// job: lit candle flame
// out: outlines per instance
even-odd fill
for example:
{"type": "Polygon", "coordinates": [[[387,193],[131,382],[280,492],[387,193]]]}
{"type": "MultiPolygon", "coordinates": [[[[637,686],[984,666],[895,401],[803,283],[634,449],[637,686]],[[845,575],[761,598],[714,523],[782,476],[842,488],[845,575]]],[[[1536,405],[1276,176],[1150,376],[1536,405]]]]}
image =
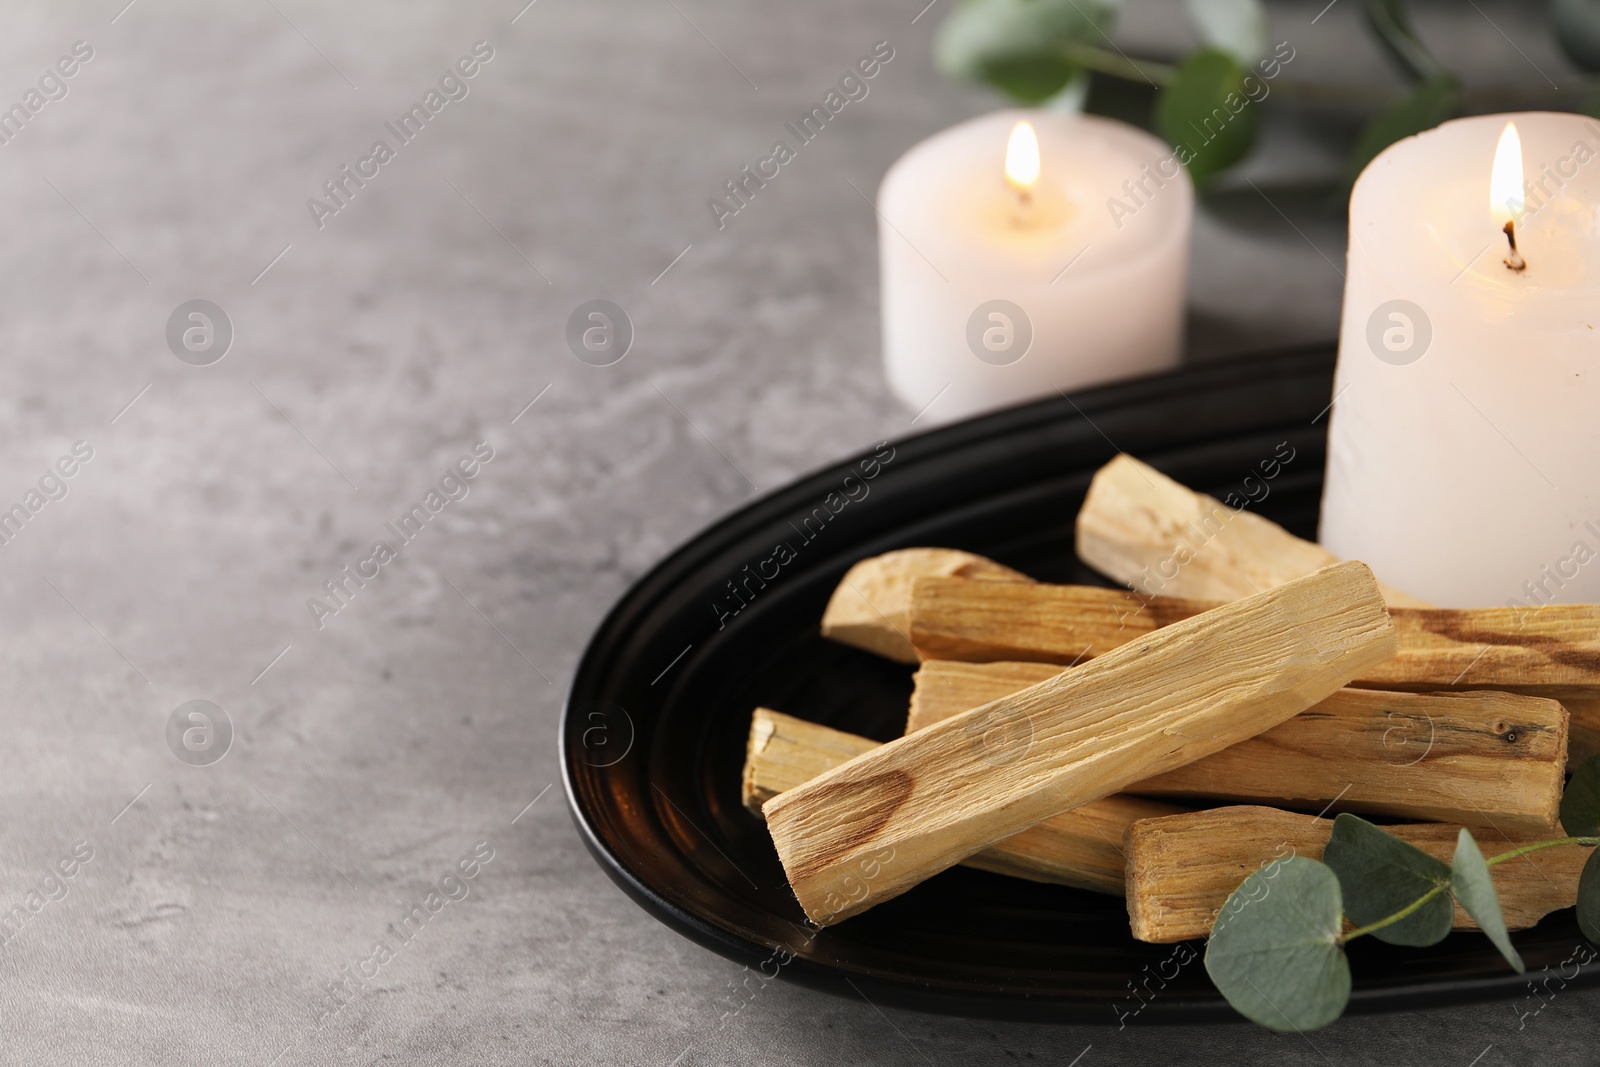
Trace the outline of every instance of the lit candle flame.
{"type": "Polygon", "coordinates": [[[1492,168],[1490,186],[1490,210],[1496,225],[1502,225],[1520,219],[1524,212],[1523,165],[1520,139],[1514,123],[1507,123],[1498,143],[1492,168]]]}
{"type": "Polygon", "coordinates": [[[1028,195],[1040,176],[1040,158],[1038,142],[1034,131],[1028,122],[1022,121],[1016,124],[1009,139],[1005,162],[1005,176],[1008,183],[1022,196],[1028,195]]]}

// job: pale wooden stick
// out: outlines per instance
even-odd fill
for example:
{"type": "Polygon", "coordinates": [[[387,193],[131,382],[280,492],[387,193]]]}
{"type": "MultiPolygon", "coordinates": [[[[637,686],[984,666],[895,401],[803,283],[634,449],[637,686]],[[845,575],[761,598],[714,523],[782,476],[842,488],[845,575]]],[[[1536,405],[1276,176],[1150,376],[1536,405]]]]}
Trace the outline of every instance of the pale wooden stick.
{"type": "Polygon", "coordinates": [[[1217,602],[1161,597],[1143,597],[1122,591],[1091,586],[970,582],[956,578],[926,576],[914,580],[908,633],[917,653],[925,659],[976,661],[1009,660],[1065,664],[1087,660],[1215,606],[1217,602]]]}
{"type": "MultiPolygon", "coordinates": [[[[1600,745],[1600,605],[1551,605],[1538,609],[1392,609],[1400,643],[1398,655],[1364,672],[1353,685],[1393,690],[1492,689],[1563,700],[1572,718],[1570,753],[1575,762],[1590,757],[1600,745]]],[[[1086,586],[977,583],[945,578],[918,578],[914,585],[911,637],[919,653],[936,659],[1045,661],[1066,665],[1149,635],[1170,622],[1207,608],[1205,602],[1134,594],[1086,586]]]]}
{"type": "Polygon", "coordinates": [[[1401,653],[1394,662],[1378,665],[1365,678],[1375,685],[1451,684],[1498,688],[1503,686],[1593,689],[1600,686],[1600,604],[1554,604],[1535,609],[1502,607],[1466,609],[1397,610],[1394,617],[1402,635],[1401,653]]]}
{"type": "Polygon", "coordinates": [[[950,660],[929,660],[922,663],[913,676],[913,688],[905,732],[910,733],[923,727],[1020,691],[1060,673],[1063,667],[1056,664],[1004,661],[973,663],[950,660]]]}
{"type": "Polygon", "coordinates": [[[1369,568],[1352,561],[1182,621],[1018,693],[896,740],[767,801],[763,809],[780,859],[805,913],[825,926],[889,898],[969,856],[1065,810],[1119,791],[1130,783],[1174,769],[1277,725],[1335,692],[1349,679],[1395,652],[1395,632],[1369,568]]]}
{"type": "MultiPolygon", "coordinates": [[[[1488,691],[1425,694],[1347,688],[1273,729],[1173,771],[1129,786],[1130,793],[1265,803],[1315,811],[1344,810],[1536,833],[1555,830],[1567,756],[1567,712],[1554,700],[1488,691]]],[[[1052,666],[1028,663],[962,664],[929,661],[917,673],[908,733],[1039,681],[1029,675],[1056,671],[1052,666]]]]}
{"type": "Polygon", "coordinates": [[[880,746],[880,742],[797,718],[759,706],[753,713],[742,780],[741,799],[746,808],[760,816],[762,804],[774,796],[800,785],[853,758],[880,746]]]}
{"type": "MultiPolygon", "coordinates": [[[[1259,515],[1193,491],[1125,453],[1102,467],[1094,477],[1076,523],[1077,556],[1100,572],[1143,593],[1224,601],[1250,595],[1337,562],[1337,558],[1321,546],[1297,537],[1259,515]]],[[[1426,602],[1379,583],[1389,606],[1428,607],[1426,602]]]]}
{"type": "Polygon", "coordinates": [[[908,636],[912,582],[918,576],[949,576],[985,581],[1030,582],[1027,576],[974,553],[942,548],[908,548],[865,559],[852,566],[833,593],[823,615],[821,629],[823,636],[903,662],[916,663],[918,658],[908,636]]]}
{"type": "MultiPolygon", "coordinates": [[[[1127,842],[1129,916],[1134,938],[1150,942],[1173,942],[1207,936],[1220,909],[1250,872],[1295,854],[1320,860],[1334,821],[1265,807],[1239,806],[1139,821],[1130,829],[1127,842]]],[[[1532,927],[1545,915],[1576,903],[1578,878],[1591,850],[1583,847],[1551,847],[1490,868],[1506,922],[1512,930],[1532,927]]],[[[1456,826],[1433,823],[1384,827],[1390,832],[1447,863],[1452,859],[1458,833],[1456,826]]],[[[1489,856],[1547,838],[1550,834],[1509,835],[1473,828],[1482,851],[1489,856]]],[[[1455,916],[1456,929],[1476,927],[1458,906],[1455,916]]]]}
{"type": "MultiPolygon", "coordinates": [[[[1064,885],[1120,896],[1124,893],[1124,861],[1121,842],[1133,821],[1190,810],[1160,801],[1115,794],[1045,820],[964,860],[963,865],[1035,881],[1064,885]]],[[[758,815],[762,804],[773,796],[796,787],[859,754],[878,747],[878,742],[758,707],[753,716],[743,780],[743,803],[758,815]]]]}

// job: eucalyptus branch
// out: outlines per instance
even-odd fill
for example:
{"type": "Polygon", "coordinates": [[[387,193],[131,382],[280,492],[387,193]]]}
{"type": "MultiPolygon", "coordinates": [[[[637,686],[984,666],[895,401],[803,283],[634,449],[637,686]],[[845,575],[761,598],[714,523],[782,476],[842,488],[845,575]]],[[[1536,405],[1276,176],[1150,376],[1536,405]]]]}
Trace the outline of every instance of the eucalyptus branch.
{"type": "Polygon", "coordinates": [[[1388,146],[1459,116],[1526,110],[1577,112],[1600,118],[1600,0],[1557,3],[1553,27],[1557,42],[1578,68],[1590,72],[1557,85],[1547,82],[1464,87],[1465,76],[1429,48],[1416,30],[1406,0],[1353,0],[1374,44],[1399,76],[1387,81],[1346,76],[1337,68],[1323,81],[1302,66],[1288,68],[1296,53],[1283,40],[1266,56],[1266,0],[1192,0],[1190,15],[1199,40],[1195,48],[1154,49],[1154,56],[1133,55],[1112,41],[1120,0],[965,0],[948,8],[934,45],[935,60],[945,75],[986,84],[1026,106],[1079,103],[1085,74],[1100,75],[1099,88],[1135,86],[1146,92],[1112,94],[1088,103],[1124,116],[1153,95],[1147,126],[1180,150],[1180,161],[1198,189],[1248,157],[1260,134],[1262,105],[1274,97],[1311,111],[1336,110],[1361,128],[1350,136],[1342,188],[1347,195],[1360,172],[1388,146]]]}
{"type": "Polygon", "coordinates": [[[1525,886],[1512,915],[1521,925],[1564,904],[1571,878],[1576,875],[1575,917],[1580,934],[1600,946],[1600,755],[1574,767],[1559,804],[1560,837],[1522,844],[1487,858],[1468,828],[1459,828],[1449,861],[1398,834],[1352,814],[1337,815],[1319,860],[1294,855],[1249,874],[1217,913],[1206,949],[1206,971],[1231,1005],[1252,1021],[1272,1029],[1305,1031],[1329,1024],[1343,1013],[1352,991],[1348,943],[1368,935],[1394,945],[1421,947],[1438,944],[1451,934],[1458,908],[1476,925],[1517,973],[1524,973],[1527,965],[1514,945],[1496,882],[1544,880],[1554,893],[1532,909],[1525,886]],[[1496,878],[1492,868],[1541,850],[1576,845],[1591,851],[1576,864],[1565,858],[1534,872],[1511,870],[1496,878]]]}
{"type": "MultiPolygon", "coordinates": [[[[1586,79],[1555,88],[1545,84],[1505,85],[1463,89],[1458,98],[1463,109],[1469,112],[1505,110],[1584,98],[1600,89],[1600,82],[1586,79]]],[[[1078,67],[1126,81],[1145,83],[1157,88],[1167,87],[1176,80],[1178,67],[1168,62],[1139,58],[1092,45],[1074,43],[1062,47],[1061,56],[1078,67]]],[[[1321,82],[1279,78],[1270,82],[1272,92],[1285,98],[1314,103],[1382,109],[1398,103],[1409,95],[1403,88],[1336,82],[1321,82]]]]}
{"type": "MultiPolygon", "coordinates": [[[[1410,904],[1395,913],[1367,925],[1356,928],[1344,934],[1342,939],[1345,943],[1397,923],[1415,913],[1432,900],[1448,890],[1448,883],[1439,883],[1410,904]]],[[[1588,847],[1600,846],[1600,837],[1588,836],[1569,836],[1561,838],[1530,843],[1486,859],[1485,863],[1490,867],[1516,858],[1549,848],[1570,845],[1580,845],[1588,847]]]]}

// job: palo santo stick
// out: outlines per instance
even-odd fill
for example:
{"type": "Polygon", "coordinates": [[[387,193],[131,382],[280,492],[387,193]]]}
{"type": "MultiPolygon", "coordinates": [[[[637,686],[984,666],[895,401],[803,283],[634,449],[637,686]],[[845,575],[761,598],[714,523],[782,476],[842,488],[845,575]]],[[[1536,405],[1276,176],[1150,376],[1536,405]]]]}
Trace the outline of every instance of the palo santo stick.
{"type": "Polygon", "coordinates": [[[920,577],[914,581],[908,633],[916,650],[924,659],[976,661],[1010,660],[1067,664],[1085,661],[1217,605],[1213,602],[1164,597],[1141,597],[1132,593],[1100,587],[1044,584],[979,583],[944,577],[920,577]]]}
{"type": "MultiPolygon", "coordinates": [[[[1184,812],[1188,809],[1159,801],[1119,795],[1096,800],[1051,818],[964,860],[963,865],[1040,882],[1055,883],[1120,896],[1124,893],[1124,860],[1120,846],[1128,828],[1137,820],[1184,812]]],[[[878,742],[759,707],[753,715],[743,781],[743,803],[758,815],[762,804],[773,796],[796,787],[855,756],[879,746],[878,742]]]]}
{"type": "Polygon", "coordinates": [[[1367,673],[1356,684],[1371,687],[1419,690],[1447,684],[1453,688],[1496,689],[1557,699],[1565,705],[1570,717],[1569,758],[1573,767],[1600,752],[1600,604],[1551,604],[1532,609],[1503,607],[1460,610],[1397,610],[1394,617],[1401,634],[1401,655],[1367,673]]]}
{"type": "Polygon", "coordinates": [[[766,802],[762,810],[789,881],[807,916],[826,926],[897,895],[933,874],[1054,815],[1121,790],[1130,783],[1184,765],[1279,724],[1339,689],[1351,677],[1393,654],[1396,644],[1392,625],[1369,568],[1353,561],[1187,619],[1018,693],[888,743],[766,802]]]}
{"type": "Polygon", "coordinates": [[[1402,653],[1394,662],[1381,665],[1366,675],[1374,685],[1415,685],[1443,681],[1481,687],[1600,687],[1600,604],[1553,604],[1534,609],[1504,607],[1468,609],[1401,610],[1395,616],[1402,633],[1402,653]]]}
{"type": "Polygon", "coordinates": [[[1012,694],[1056,675],[1063,669],[1062,665],[1007,661],[972,663],[949,660],[924,662],[913,675],[913,688],[905,734],[1012,694]]]}
{"type": "MultiPolygon", "coordinates": [[[[1022,660],[1065,664],[1094,656],[1214,606],[1208,602],[1159,596],[1151,597],[1089,586],[983,583],[927,576],[915,581],[910,636],[925,659],[1022,660]]],[[[1398,655],[1363,673],[1359,684],[1390,688],[1445,687],[1600,690],[1600,604],[1551,605],[1542,608],[1392,609],[1400,643],[1398,655]]]]}
{"type": "Polygon", "coordinates": [[[763,707],[757,707],[753,713],[742,780],[741,799],[746,808],[760,816],[763,803],[775,796],[800,785],[853,758],[880,746],[880,742],[797,718],[763,707]]]}
{"type": "MultiPolygon", "coordinates": [[[[1128,792],[1158,796],[1203,797],[1325,810],[1336,802],[1338,809],[1549,835],[1556,825],[1567,757],[1567,712],[1554,700],[1489,691],[1423,694],[1347,688],[1273,729],[1173,771],[1128,786],[1128,792]]],[[[1028,674],[1057,668],[1038,664],[961,664],[928,662],[918,671],[908,733],[970,708],[942,698],[952,688],[990,700],[1029,683],[1028,674]]]]}
{"type": "MultiPolygon", "coordinates": [[[[1221,906],[1251,871],[1294,854],[1320,860],[1334,821],[1262,807],[1241,805],[1136,822],[1129,832],[1127,900],[1133,937],[1148,942],[1173,942],[1206,936],[1221,906]]],[[[1575,904],[1579,877],[1590,849],[1556,846],[1490,868],[1507,926],[1515,930],[1532,927],[1546,914],[1575,904]]],[[[1451,861],[1459,829],[1455,826],[1434,823],[1384,827],[1388,831],[1447,863],[1451,861]]],[[[1482,850],[1488,856],[1546,838],[1549,834],[1508,835],[1473,829],[1482,850]]],[[[1457,929],[1477,928],[1458,906],[1454,921],[1457,929]]]]}
{"type": "MultiPolygon", "coordinates": [[[[1495,689],[1564,701],[1572,720],[1570,756],[1577,762],[1600,748],[1600,605],[1550,605],[1540,608],[1392,609],[1400,643],[1398,655],[1365,672],[1352,684],[1392,690],[1495,689]]],[[[1209,607],[1205,602],[1149,596],[1085,586],[977,583],[945,578],[919,578],[914,585],[911,637],[918,651],[929,658],[972,661],[1021,660],[1068,664],[1092,657],[1209,607]]]]}
{"type": "Polygon", "coordinates": [[[860,561],[850,568],[832,595],[822,617],[821,630],[824,637],[859,647],[901,662],[914,663],[919,659],[908,638],[912,583],[919,576],[960,577],[979,581],[1030,582],[1028,577],[982,556],[958,550],[937,548],[912,548],[894,551],[860,561]]]}
{"type": "MultiPolygon", "coordinates": [[[[1195,492],[1124,453],[1097,471],[1076,521],[1077,556],[1105,575],[1147,593],[1226,602],[1282,584],[1336,562],[1338,558],[1317,544],[1299,538],[1259,515],[1195,492]]],[[[1389,606],[1428,607],[1426,602],[1379,583],[1389,606]]]]}

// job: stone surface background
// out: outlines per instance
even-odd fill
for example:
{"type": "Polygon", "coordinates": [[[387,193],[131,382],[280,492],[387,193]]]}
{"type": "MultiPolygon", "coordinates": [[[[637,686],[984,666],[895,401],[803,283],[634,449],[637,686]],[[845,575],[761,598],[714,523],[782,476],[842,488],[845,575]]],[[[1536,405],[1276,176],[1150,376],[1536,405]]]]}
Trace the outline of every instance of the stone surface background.
{"type": "MultiPolygon", "coordinates": [[[[996,101],[938,78],[928,55],[946,0],[917,20],[923,0],[716,3],[712,0],[398,2],[18,0],[0,18],[0,99],[18,98],[77,39],[95,56],[0,154],[0,214],[8,252],[0,308],[0,504],[10,506],[80,439],[94,456],[0,553],[0,909],[64,885],[0,951],[0,1060],[11,1063],[836,1064],[1431,1062],[1464,1066],[1575,1058],[1600,1038],[1595,996],[1566,991],[1522,1030],[1511,1004],[1349,1020],[1305,1038],[1249,1029],[1056,1028],[917,1016],[775,983],[726,1028],[718,1004],[739,968],[673,935],[617,892],[582,849],[556,786],[555,726],[561,694],[583,642],[608,605],[652,562],[716,517],[802,472],[909,427],[878,374],[875,218],[860,196],[915,141],[996,101]],[[879,39],[897,52],[872,89],[722,232],[704,202],[879,39]],[[480,439],[495,450],[467,497],[446,511],[320,630],[304,605],[480,439]],[[479,39],[495,57],[427,129],[319,231],[304,204],[479,39]],[[326,1018],[326,987],[479,841],[494,858],[348,1005],[326,1018]],[[577,362],[562,341],[568,313],[595,296],[623,304],[638,330],[629,358],[604,370],[577,362]],[[172,309],[195,297],[218,302],[237,330],[227,358],[202,369],[175,360],[162,336],[172,309]],[[176,761],[163,732],[174,708],[195,698],[226,708],[237,735],[226,760],[201,769],[176,761]],[[61,884],[42,882],[79,841],[94,857],[61,884]]],[[[1276,120],[1264,151],[1202,213],[1195,240],[1191,340],[1196,359],[1332,335],[1341,291],[1342,223],[1297,187],[1337,170],[1340,158],[1317,131],[1276,120]]],[[[1538,24],[1542,5],[1425,5],[1418,21],[1478,81],[1571,77],[1538,24]]],[[[1275,6],[1275,34],[1297,46],[1296,74],[1380,81],[1391,75],[1362,35],[1357,1],[1275,6]]],[[[1176,3],[1128,0],[1121,41],[1158,49],[1186,39],[1176,3]]]]}

